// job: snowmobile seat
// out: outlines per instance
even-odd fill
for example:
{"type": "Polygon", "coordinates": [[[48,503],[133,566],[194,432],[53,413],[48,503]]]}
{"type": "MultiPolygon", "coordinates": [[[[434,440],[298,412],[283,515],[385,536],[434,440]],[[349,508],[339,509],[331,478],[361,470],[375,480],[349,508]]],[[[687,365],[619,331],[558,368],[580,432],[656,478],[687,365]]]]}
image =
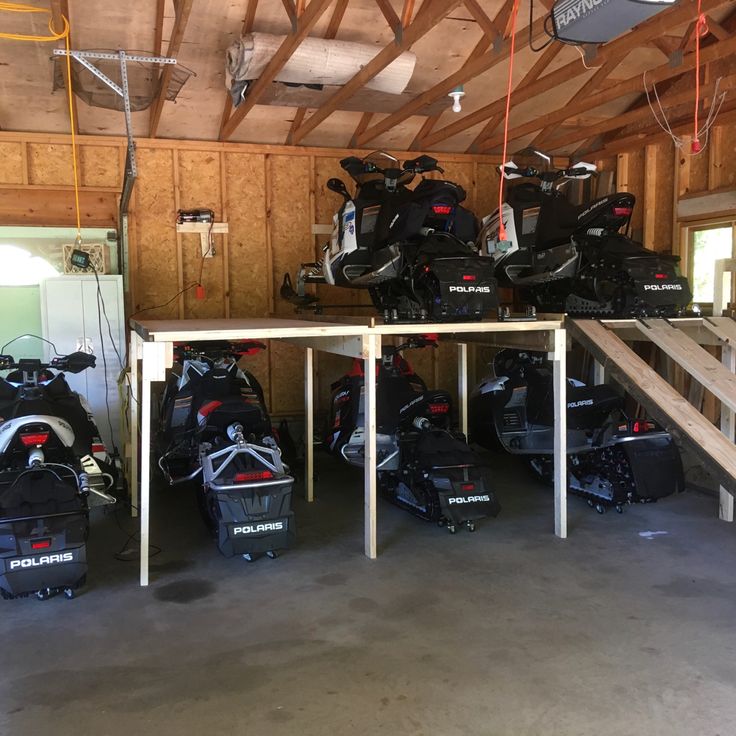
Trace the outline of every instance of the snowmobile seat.
{"type": "MultiPolygon", "coordinates": [[[[600,426],[613,410],[622,408],[623,400],[610,386],[603,384],[595,386],[572,386],[568,384],[566,393],[567,409],[567,421],[569,429],[593,429],[600,426]]],[[[554,426],[554,413],[553,388],[551,380],[530,377],[528,384],[527,409],[530,422],[544,426],[554,426]]]]}
{"type": "Polygon", "coordinates": [[[608,230],[617,230],[627,222],[631,215],[635,202],[634,195],[624,192],[619,192],[598,199],[588,204],[577,206],[576,229],[583,229],[595,227],[604,227],[608,230]]]}

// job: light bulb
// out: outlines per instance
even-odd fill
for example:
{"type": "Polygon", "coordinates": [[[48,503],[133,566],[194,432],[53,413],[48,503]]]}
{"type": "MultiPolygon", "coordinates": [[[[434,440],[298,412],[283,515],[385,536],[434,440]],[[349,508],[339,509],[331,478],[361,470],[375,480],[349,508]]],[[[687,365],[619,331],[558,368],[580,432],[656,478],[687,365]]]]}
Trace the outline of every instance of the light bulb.
{"type": "Polygon", "coordinates": [[[453,112],[457,113],[461,112],[462,109],[460,100],[465,94],[464,90],[462,85],[458,85],[447,95],[453,98],[453,103],[452,108],[453,112]]]}

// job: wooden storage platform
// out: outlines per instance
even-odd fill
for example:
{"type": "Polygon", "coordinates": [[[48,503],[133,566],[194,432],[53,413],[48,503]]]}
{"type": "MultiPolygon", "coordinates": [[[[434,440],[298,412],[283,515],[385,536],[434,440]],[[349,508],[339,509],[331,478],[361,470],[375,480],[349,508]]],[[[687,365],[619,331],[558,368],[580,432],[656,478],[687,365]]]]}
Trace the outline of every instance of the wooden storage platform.
{"type": "Polygon", "coordinates": [[[458,344],[458,382],[462,430],[467,431],[467,344],[472,341],[493,345],[519,345],[518,340],[527,337],[535,349],[545,349],[552,354],[554,370],[555,430],[555,533],[562,538],[567,536],[566,489],[566,437],[565,382],[566,333],[561,318],[526,322],[491,322],[435,324],[386,325],[372,319],[354,318],[285,319],[265,319],[131,320],[130,356],[131,374],[130,384],[136,395],[130,403],[132,456],[130,485],[134,504],[138,499],[139,468],[141,531],[140,582],[144,586],[149,582],[148,567],[151,467],[151,383],[163,380],[173,361],[173,343],[181,341],[264,339],[286,342],[305,349],[305,391],[306,499],[313,500],[313,449],[314,403],[313,354],[315,349],[366,360],[365,426],[366,446],[364,482],[365,492],[365,554],[370,558],[377,557],[376,448],[376,379],[374,370],[368,369],[380,355],[382,337],[429,333],[458,344]],[[141,430],[138,438],[139,411],[141,430]]]}

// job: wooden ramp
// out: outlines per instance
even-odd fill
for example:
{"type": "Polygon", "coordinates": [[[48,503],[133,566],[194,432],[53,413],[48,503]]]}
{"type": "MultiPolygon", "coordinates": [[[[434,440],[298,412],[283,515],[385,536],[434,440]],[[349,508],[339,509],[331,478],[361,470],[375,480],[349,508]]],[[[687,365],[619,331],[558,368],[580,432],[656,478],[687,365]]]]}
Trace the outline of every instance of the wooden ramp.
{"type": "Polygon", "coordinates": [[[581,343],[604,368],[607,374],[617,382],[681,443],[686,444],[704,464],[721,485],[721,517],[733,520],[733,497],[736,493],[736,446],[733,441],[734,414],[736,410],[736,376],[733,371],[736,352],[736,324],[731,318],[714,317],[694,320],[663,320],[659,319],[602,321],[584,320],[568,320],[567,327],[571,337],[581,343]],[[616,332],[620,332],[630,339],[649,339],[722,402],[721,431],[630,348],[616,332]],[[723,360],[719,361],[702,347],[690,334],[705,336],[708,344],[722,346],[723,360]]]}

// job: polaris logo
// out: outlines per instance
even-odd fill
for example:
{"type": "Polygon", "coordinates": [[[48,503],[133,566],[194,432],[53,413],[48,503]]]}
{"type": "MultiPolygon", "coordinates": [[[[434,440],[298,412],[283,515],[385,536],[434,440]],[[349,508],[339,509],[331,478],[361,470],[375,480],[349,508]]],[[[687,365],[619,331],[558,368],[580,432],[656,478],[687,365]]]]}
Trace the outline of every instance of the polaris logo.
{"type": "Polygon", "coordinates": [[[449,291],[452,292],[475,293],[491,293],[491,286],[449,286],[449,291]]]}
{"type": "Polygon", "coordinates": [[[477,502],[490,502],[490,497],[487,493],[483,495],[481,495],[462,497],[448,497],[448,505],[457,504],[461,504],[477,502]]]}
{"type": "Polygon", "coordinates": [[[646,290],[658,291],[663,290],[682,290],[684,285],[677,283],[669,283],[667,284],[644,284],[643,289],[646,290]]]}
{"type": "Polygon", "coordinates": [[[283,531],[285,528],[285,521],[276,521],[274,522],[269,522],[239,526],[232,529],[232,536],[254,534],[266,532],[270,532],[283,531]]]}
{"type": "Polygon", "coordinates": [[[74,556],[73,552],[62,552],[64,553],[53,554],[36,557],[28,557],[10,560],[9,570],[20,569],[24,569],[70,562],[74,561],[74,556]]]}
{"type": "Polygon", "coordinates": [[[584,400],[580,400],[575,402],[571,402],[567,404],[567,409],[572,409],[584,406],[592,406],[594,403],[592,399],[586,399],[584,400]]]}

